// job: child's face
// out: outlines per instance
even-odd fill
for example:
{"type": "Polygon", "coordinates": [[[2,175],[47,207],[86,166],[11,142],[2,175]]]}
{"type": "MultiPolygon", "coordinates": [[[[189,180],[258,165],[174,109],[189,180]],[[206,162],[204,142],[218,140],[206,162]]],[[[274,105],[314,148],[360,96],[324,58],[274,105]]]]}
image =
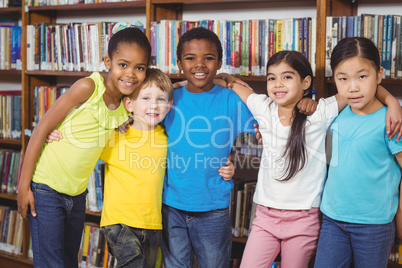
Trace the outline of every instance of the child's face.
{"type": "Polygon", "coordinates": [[[205,39],[194,39],[184,43],[181,58],[177,62],[180,69],[183,70],[184,75],[188,82],[186,90],[196,93],[202,92],[206,92],[212,89],[214,86],[213,80],[216,74],[217,70],[219,70],[221,66],[221,61],[218,60],[218,51],[215,44],[205,39]]]}
{"type": "Polygon", "coordinates": [[[163,91],[153,83],[152,84],[135,92],[131,98],[127,97],[124,98],[124,103],[126,108],[129,112],[133,112],[134,116],[134,122],[132,126],[137,129],[146,130],[151,130],[155,128],[157,124],[161,122],[169,111],[173,102],[168,100],[168,93],[163,91]]]}
{"type": "Polygon", "coordinates": [[[345,99],[355,113],[360,114],[367,114],[371,113],[372,104],[376,102],[377,100],[375,96],[378,84],[382,81],[382,68],[378,73],[370,60],[359,57],[354,57],[343,61],[334,69],[334,77],[337,89],[341,97],[345,99]]]}
{"type": "Polygon", "coordinates": [[[284,62],[280,62],[279,64],[273,65],[269,67],[267,77],[267,92],[270,98],[275,102],[281,107],[287,107],[292,109],[299,100],[303,98],[304,90],[310,87],[311,81],[311,77],[307,76],[306,78],[302,79],[297,71],[284,62]]]}
{"type": "Polygon", "coordinates": [[[130,95],[144,80],[146,76],[146,70],[148,67],[148,58],[145,50],[136,44],[129,44],[123,43],[118,46],[118,49],[113,54],[111,58],[107,56],[105,58],[105,66],[109,71],[107,85],[111,88],[119,92],[124,95],[130,95]]]}

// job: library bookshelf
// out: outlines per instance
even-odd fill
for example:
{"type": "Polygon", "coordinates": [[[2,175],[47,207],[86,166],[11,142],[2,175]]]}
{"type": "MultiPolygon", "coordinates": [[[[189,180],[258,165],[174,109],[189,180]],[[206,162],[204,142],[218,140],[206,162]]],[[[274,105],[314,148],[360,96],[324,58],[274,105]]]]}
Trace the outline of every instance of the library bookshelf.
{"type": "MultiPolygon", "coordinates": [[[[22,24],[22,43],[21,47],[22,71],[0,70],[0,75],[21,76],[22,94],[22,126],[23,134],[21,140],[0,139],[0,148],[16,148],[25,151],[32,128],[33,108],[33,90],[35,86],[42,86],[57,85],[58,78],[67,77],[77,78],[88,76],[91,72],[82,71],[78,72],[64,71],[27,71],[27,25],[39,23],[57,23],[58,12],[73,11],[107,11],[118,16],[119,11],[127,9],[144,9],[146,20],[145,26],[147,37],[151,38],[151,22],[165,20],[182,20],[185,9],[188,5],[201,5],[214,8],[214,4],[224,3],[229,6],[233,4],[246,6],[250,3],[258,3],[268,10],[273,2],[281,2],[284,9],[288,10],[289,6],[295,4],[295,0],[253,0],[249,1],[241,0],[133,0],[135,1],[104,3],[43,6],[27,6],[23,3],[21,8],[0,8],[0,16],[11,16],[21,18],[22,24]]],[[[314,83],[317,90],[317,98],[324,97],[332,94],[333,79],[325,77],[326,29],[326,17],[331,16],[356,16],[360,3],[376,3],[372,0],[307,0],[298,2],[306,2],[316,10],[316,69],[314,83]]],[[[29,236],[29,223],[24,222],[23,231],[23,247],[22,254],[16,255],[0,252],[0,267],[33,267],[33,262],[28,258],[29,236]]],[[[236,169],[235,180],[240,181],[256,181],[258,171],[256,167],[249,169],[236,169]]],[[[16,207],[16,196],[11,194],[0,194],[0,205],[7,205],[16,207]]],[[[248,82],[260,84],[264,89],[265,76],[238,76],[248,82]]],[[[402,85],[402,79],[386,79],[382,81],[384,85],[402,85]]],[[[99,222],[100,213],[87,212],[89,221],[99,222]]],[[[234,243],[244,245],[247,238],[233,238],[234,243]]],[[[171,80],[180,80],[184,77],[179,74],[170,74],[171,80]]],[[[399,3],[398,0],[385,0],[381,3],[399,3]]],[[[247,158],[242,161],[255,161],[247,158]]],[[[393,264],[389,267],[402,267],[393,264]]]]}

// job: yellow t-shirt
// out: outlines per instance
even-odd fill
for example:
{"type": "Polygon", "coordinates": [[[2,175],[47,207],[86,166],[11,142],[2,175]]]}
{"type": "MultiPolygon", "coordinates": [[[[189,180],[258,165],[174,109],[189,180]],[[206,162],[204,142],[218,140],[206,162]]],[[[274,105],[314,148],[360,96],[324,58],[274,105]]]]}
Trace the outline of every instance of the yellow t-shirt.
{"type": "Polygon", "coordinates": [[[83,104],[72,110],[57,128],[62,134],[63,138],[59,141],[45,144],[40,157],[36,165],[32,180],[37,183],[45,184],[57,191],[71,196],[75,196],[84,192],[87,188],[89,177],[94,168],[101,153],[114,129],[127,120],[128,114],[122,102],[116,110],[110,110],[103,101],[103,95],[106,89],[103,82],[103,78],[99,73],[95,72],[90,77],[95,83],[95,90],[90,98],[83,104]]]}
{"type": "Polygon", "coordinates": [[[124,224],[131,227],[147,229],[162,229],[162,218],[161,213],[163,184],[167,162],[167,139],[164,128],[158,125],[154,130],[150,131],[138,130],[130,127],[128,131],[124,134],[117,132],[112,135],[101,156],[101,160],[105,161],[105,178],[103,207],[100,226],[119,224],[124,224]]]}

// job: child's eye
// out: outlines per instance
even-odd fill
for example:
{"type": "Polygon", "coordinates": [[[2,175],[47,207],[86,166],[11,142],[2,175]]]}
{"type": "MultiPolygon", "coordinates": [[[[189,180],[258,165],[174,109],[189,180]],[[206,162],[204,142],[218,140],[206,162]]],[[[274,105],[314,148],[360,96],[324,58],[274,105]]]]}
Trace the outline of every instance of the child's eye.
{"type": "Polygon", "coordinates": [[[127,66],[128,65],[124,63],[120,63],[119,66],[123,68],[126,68],[127,66]]]}
{"type": "Polygon", "coordinates": [[[358,78],[363,79],[367,77],[368,76],[364,75],[362,75],[358,78]]]}
{"type": "Polygon", "coordinates": [[[184,59],[189,61],[194,59],[194,57],[184,57],[186,58],[184,59]]]}
{"type": "Polygon", "coordinates": [[[141,99],[145,100],[149,100],[151,98],[147,97],[144,97],[141,99]]]}
{"type": "Polygon", "coordinates": [[[346,78],[340,77],[342,78],[339,78],[340,81],[346,81],[346,78]]]}
{"type": "Polygon", "coordinates": [[[285,80],[293,78],[290,76],[285,76],[284,79],[285,80]]]}
{"type": "Polygon", "coordinates": [[[163,98],[159,98],[158,101],[164,102],[166,100],[163,98]]]}
{"type": "Polygon", "coordinates": [[[137,70],[144,71],[145,69],[145,68],[141,66],[142,67],[137,67],[137,70]]]}
{"type": "Polygon", "coordinates": [[[214,57],[206,57],[205,60],[209,61],[214,60],[214,57]]]}
{"type": "Polygon", "coordinates": [[[274,81],[276,79],[273,77],[269,77],[268,76],[267,81],[274,81]]]}

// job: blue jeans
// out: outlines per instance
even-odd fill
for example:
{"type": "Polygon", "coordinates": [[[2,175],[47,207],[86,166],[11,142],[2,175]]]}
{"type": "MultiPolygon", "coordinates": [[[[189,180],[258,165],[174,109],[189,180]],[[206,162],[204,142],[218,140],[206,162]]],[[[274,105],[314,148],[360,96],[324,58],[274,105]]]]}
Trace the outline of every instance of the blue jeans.
{"type": "Polygon", "coordinates": [[[193,258],[195,253],[199,264],[203,268],[224,268],[229,267],[230,263],[232,241],[231,224],[228,208],[205,212],[190,212],[179,210],[163,204],[162,213],[163,228],[162,235],[162,255],[164,263],[167,268],[187,268],[192,267],[193,258]]]}
{"type": "Polygon", "coordinates": [[[33,259],[35,268],[45,268],[43,267],[56,268],[62,267],[69,268],[78,267],[78,256],[85,218],[86,202],[86,197],[87,191],[77,196],[69,196],[58,192],[46,185],[31,182],[31,189],[34,195],[37,215],[35,218],[30,213],[30,227],[32,239],[33,259]]]}
{"type": "Polygon", "coordinates": [[[324,214],[323,219],[322,227],[319,239],[317,253],[315,263],[315,267],[319,268],[323,267],[327,268],[336,267],[349,267],[353,259],[354,267],[375,268],[387,267],[388,259],[395,236],[395,221],[387,224],[358,224],[342,222],[334,220],[324,214]]]}
{"type": "Polygon", "coordinates": [[[154,268],[156,262],[158,247],[159,249],[161,238],[161,230],[152,230],[129,227],[123,224],[118,224],[114,225],[110,225],[103,227],[104,230],[109,252],[116,258],[118,262],[116,267],[137,268],[154,268]]]}

